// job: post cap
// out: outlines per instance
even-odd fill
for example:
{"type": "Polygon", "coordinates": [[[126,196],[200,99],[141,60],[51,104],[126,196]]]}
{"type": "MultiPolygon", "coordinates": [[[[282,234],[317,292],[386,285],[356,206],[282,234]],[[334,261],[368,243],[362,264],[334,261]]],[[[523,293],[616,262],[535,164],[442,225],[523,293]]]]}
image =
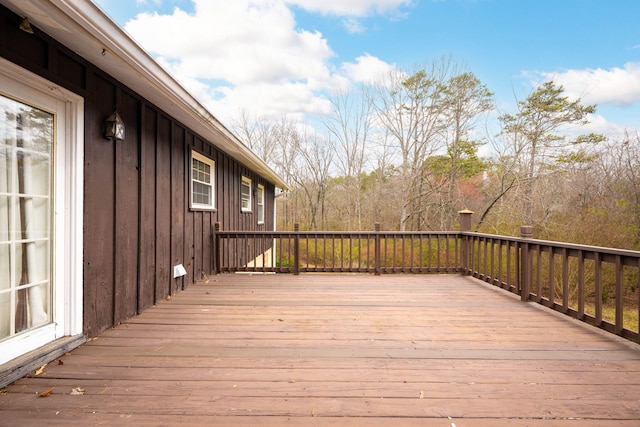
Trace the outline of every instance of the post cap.
{"type": "Polygon", "coordinates": [[[524,238],[532,238],[533,236],[533,226],[527,225],[523,225],[525,226],[521,226],[521,237],[524,238]]]}

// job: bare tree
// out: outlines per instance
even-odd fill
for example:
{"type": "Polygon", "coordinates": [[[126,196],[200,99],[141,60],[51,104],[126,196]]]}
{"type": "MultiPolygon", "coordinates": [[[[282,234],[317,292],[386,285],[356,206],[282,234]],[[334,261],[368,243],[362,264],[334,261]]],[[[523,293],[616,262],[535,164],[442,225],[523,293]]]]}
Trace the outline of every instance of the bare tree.
{"type": "Polygon", "coordinates": [[[374,111],[378,124],[386,129],[400,153],[401,158],[400,173],[401,184],[400,229],[404,231],[413,217],[423,210],[421,203],[428,189],[424,177],[421,172],[424,161],[442,146],[444,96],[443,87],[449,76],[451,61],[445,60],[431,64],[428,71],[421,70],[409,75],[397,69],[388,75],[386,79],[371,89],[369,101],[374,111]]]}
{"type": "Polygon", "coordinates": [[[365,155],[371,124],[371,107],[365,97],[363,89],[359,89],[358,95],[346,91],[335,93],[331,98],[332,112],[323,122],[331,138],[335,140],[335,162],[338,170],[342,176],[341,182],[345,201],[345,226],[346,230],[361,229],[362,225],[362,200],[361,183],[365,165],[365,155]]]}
{"type": "Polygon", "coordinates": [[[305,195],[310,215],[309,222],[309,227],[314,230],[321,228],[327,229],[326,206],[326,196],[330,175],[330,168],[334,148],[331,140],[324,138],[315,132],[310,132],[302,135],[300,139],[299,149],[298,153],[299,157],[294,168],[295,172],[292,177],[299,189],[305,195]]]}
{"type": "Polygon", "coordinates": [[[248,112],[243,109],[240,115],[232,125],[234,131],[249,148],[264,161],[269,165],[274,166],[276,162],[278,151],[278,135],[279,131],[278,127],[279,123],[269,120],[265,117],[255,117],[251,118],[248,112]]]}

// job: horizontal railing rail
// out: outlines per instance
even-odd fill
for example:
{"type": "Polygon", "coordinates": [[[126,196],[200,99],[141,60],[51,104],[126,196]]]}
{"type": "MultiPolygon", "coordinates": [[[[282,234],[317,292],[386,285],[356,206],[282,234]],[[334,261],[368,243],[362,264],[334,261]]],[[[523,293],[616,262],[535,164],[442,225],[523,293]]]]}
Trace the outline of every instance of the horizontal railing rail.
{"type": "Polygon", "coordinates": [[[398,232],[380,231],[379,224],[373,232],[287,231],[222,231],[217,223],[214,233],[215,272],[282,273],[334,272],[386,274],[391,273],[456,273],[469,275],[519,295],[523,301],[532,301],[636,342],[640,342],[640,252],[532,239],[523,226],[523,237],[500,236],[467,231],[453,232],[398,232]]]}

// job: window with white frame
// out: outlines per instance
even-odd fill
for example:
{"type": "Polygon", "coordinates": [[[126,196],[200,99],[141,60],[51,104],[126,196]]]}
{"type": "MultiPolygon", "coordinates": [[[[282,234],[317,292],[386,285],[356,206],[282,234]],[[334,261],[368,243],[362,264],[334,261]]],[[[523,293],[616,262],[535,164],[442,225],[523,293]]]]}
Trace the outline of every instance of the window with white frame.
{"type": "Polygon", "coordinates": [[[262,184],[258,184],[257,189],[257,202],[256,200],[257,206],[257,220],[258,224],[264,224],[265,214],[265,206],[264,199],[265,189],[262,184]]]}
{"type": "Polygon", "coordinates": [[[252,184],[252,180],[242,175],[241,190],[241,208],[242,212],[251,212],[252,208],[251,192],[252,184]]]}
{"type": "Polygon", "coordinates": [[[211,159],[195,151],[191,151],[191,208],[198,209],[205,209],[210,210],[215,209],[214,190],[215,162],[211,159]]]}

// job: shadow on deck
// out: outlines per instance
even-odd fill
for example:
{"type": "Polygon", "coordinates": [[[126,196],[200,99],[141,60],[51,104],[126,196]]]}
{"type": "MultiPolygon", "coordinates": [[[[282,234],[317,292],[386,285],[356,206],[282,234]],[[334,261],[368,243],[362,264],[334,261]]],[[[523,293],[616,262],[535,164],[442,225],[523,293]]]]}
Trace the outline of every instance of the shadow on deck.
{"type": "Polygon", "coordinates": [[[42,372],[19,380],[0,393],[0,416],[16,425],[204,425],[263,426],[300,425],[323,426],[359,425],[446,426],[640,426],[640,346],[536,305],[520,302],[517,296],[469,277],[453,275],[355,275],[311,274],[299,276],[226,274],[210,278],[208,283],[199,283],[92,340],[49,365],[42,372]],[[37,395],[53,388],[46,398],[37,395]]]}

